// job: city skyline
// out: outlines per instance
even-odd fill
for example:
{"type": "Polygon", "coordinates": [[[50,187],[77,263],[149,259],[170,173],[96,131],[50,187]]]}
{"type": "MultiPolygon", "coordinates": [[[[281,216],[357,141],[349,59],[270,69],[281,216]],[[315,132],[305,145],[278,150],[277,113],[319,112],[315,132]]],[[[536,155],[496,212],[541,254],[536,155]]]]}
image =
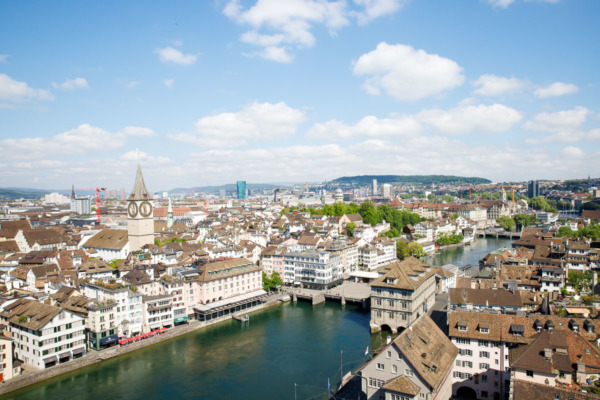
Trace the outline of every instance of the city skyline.
{"type": "Polygon", "coordinates": [[[594,20],[600,8],[596,2],[499,0],[454,2],[385,0],[327,1],[323,0],[259,1],[216,0],[211,2],[151,3],[8,3],[0,6],[0,33],[5,39],[0,46],[0,187],[60,188],[70,186],[131,187],[137,160],[142,164],[150,191],[238,182],[295,182],[331,180],[343,176],[374,174],[480,176],[494,181],[583,178],[594,174],[600,150],[599,80],[596,71],[600,54],[594,39],[600,32],[594,20]]]}

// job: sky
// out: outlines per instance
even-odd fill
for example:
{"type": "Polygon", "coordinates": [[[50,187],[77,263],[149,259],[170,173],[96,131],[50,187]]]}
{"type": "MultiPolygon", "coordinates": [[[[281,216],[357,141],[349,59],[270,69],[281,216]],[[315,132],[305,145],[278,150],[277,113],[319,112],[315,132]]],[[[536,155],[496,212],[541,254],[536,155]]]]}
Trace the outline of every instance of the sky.
{"type": "Polygon", "coordinates": [[[301,0],[106,1],[31,1],[0,2],[0,187],[22,187],[57,190],[78,187],[132,188],[138,161],[150,191],[232,183],[240,179],[255,183],[284,182],[321,182],[343,176],[373,174],[437,174],[484,177],[496,182],[597,177],[600,164],[600,23],[600,2],[593,0],[301,0]]]}

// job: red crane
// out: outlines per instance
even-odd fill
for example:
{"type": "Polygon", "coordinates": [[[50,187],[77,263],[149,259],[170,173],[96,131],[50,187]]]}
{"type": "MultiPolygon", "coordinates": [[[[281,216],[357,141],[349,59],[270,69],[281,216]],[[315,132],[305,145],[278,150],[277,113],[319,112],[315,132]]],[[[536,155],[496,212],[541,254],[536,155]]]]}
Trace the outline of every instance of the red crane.
{"type": "Polygon", "coordinates": [[[95,191],[96,195],[95,194],[96,200],[96,207],[97,225],[100,225],[100,191],[106,191],[106,188],[101,188],[97,187],[93,188],[74,188],[73,186],[72,191],[73,197],[75,193],[75,190],[83,191],[84,190],[91,191],[95,191]]]}

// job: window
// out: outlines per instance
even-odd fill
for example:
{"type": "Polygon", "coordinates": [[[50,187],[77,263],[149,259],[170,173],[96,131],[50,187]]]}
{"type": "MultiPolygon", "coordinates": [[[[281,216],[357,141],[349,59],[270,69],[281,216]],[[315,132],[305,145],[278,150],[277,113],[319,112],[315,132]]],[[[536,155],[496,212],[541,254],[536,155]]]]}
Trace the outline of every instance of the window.
{"type": "Polygon", "coordinates": [[[407,368],[406,370],[405,368],[405,374],[408,378],[409,377],[413,376],[413,372],[412,370],[407,368]]]}
{"type": "Polygon", "coordinates": [[[528,370],[527,369],[526,374],[528,377],[532,377],[533,379],[534,375],[534,372],[530,370],[528,370]]]}
{"type": "Polygon", "coordinates": [[[392,367],[392,372],[393,374],[397,374],[397,367],[398,366],[394,365],[392,367]]]}
{"type": "Polygon", "coordinates": [[[391,359],[391,351],[387,351],[386,357],[389,359],[390,357],[391,359]]]}
{"type": "Polygon", "coordinates": [[[485,334],[489,333],[489,328],[484,327],[480,327],[479,331],[481,332],[479,333],[487,333],[485,334]]]}
{"type": "Polygon", "coordinates": [[[462,364],[463,367],[472,368],[472,362],[470,361],[463,361],[462,364]]]}
{"type": "Polygon", "coordinates": [[[481,397],[485,399],[489,398],[488,397],[488,392],[486,391],[482,391],[481,393],[481,397]]]}
{"type": "Polygon", "coordinates": [[[466,338],[456,338],[456,343],[459,344],[470,344],[470,339],[466,338]]]}
{"type": "Polygon", "coordinates": [[[383,371],[384,369],[384,364],[382,363],[377,363],[377,370],[379,370],[383,371]]]}
{"type": "Polygon", "coordinates": [[[479,356],[482,358],[490,358],[490,353],[485,351],[480,351],[479,356]]]}
{"type": "Polygon", "coordinates": [[[486,363],[480,363],[479,366],[480,369],[486,370],[490,368],[490,365],[486,363]]]}
{"type": "Polygon", "coordinates": [[[459,352],[460,355],[463,356],[472,356],[472,350],[468,349],[460,349],[459,352]]]}
{"type": "Polygon", "coordinates": [[[490,346],[490,342],[488,341],[480,340],[479,343],[480,346],[483,347],[488,347],[490,346]]]}
{"type": "Polygon", "coordinates": [[[487,383],[488,378],[487,375],[482,375],[480,376],[481,378],[481,382],[483,383],[487,383]]]}

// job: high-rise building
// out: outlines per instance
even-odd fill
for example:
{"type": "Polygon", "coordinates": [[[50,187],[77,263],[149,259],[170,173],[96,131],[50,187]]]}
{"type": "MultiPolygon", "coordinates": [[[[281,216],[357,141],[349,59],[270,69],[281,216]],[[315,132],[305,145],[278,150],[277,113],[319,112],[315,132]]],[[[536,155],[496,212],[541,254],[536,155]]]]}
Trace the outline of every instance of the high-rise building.
{"type": "Polygon", "coordinates": [[[222,201],[223,200],[226,198],[226,190],[224,189],[220,189],[219,192],[219,197],[222,201]]]}
{"type": "Polygon", "coordinates": [[[71,213],[76,213],[80,215],[87,215],[91,214],[91,201],[89,197],[72,197],[71,200],[71,210],[70,208],[71,213]]]}
{"type": "Polygon", "coordinates": [[[391,197],[391,185],[386,183],[382,185],[383,195],[383,196],[387,198],[391,197]]]}
{"type": "Polygon", "coordinates": [[[127,200],[128,204],[127,224],[128,228],[129,248],[130,252],[139,251],[145,244],[154,244],[154,222],[153,215],[152,198],[146,188],[143,177],[140,164],[138,164],[137,172],[133,189],[127,200]]]}
{"type": "Polygon", "coordinates": [[[122,188],[121,187],[120,200],[125,200],[125,190],[126,189],[122,188]]]}
{"type": "Polygon", "coordinates": [[[237,198],[240,199],[246,199],[246,181],[237,181],[237,198]]]}
{"type": "Polygon", "coordinates": [[[535,180],[533,180],[528,182],[528,197],[531,198],[535,197],[540,195],[539,181],[535,180]]]}
{"type": "Polygon", "coordinates": [[[373,179],[372,182],[372,195],[375,196],[377,195],[377,179],[373,179]]]}

